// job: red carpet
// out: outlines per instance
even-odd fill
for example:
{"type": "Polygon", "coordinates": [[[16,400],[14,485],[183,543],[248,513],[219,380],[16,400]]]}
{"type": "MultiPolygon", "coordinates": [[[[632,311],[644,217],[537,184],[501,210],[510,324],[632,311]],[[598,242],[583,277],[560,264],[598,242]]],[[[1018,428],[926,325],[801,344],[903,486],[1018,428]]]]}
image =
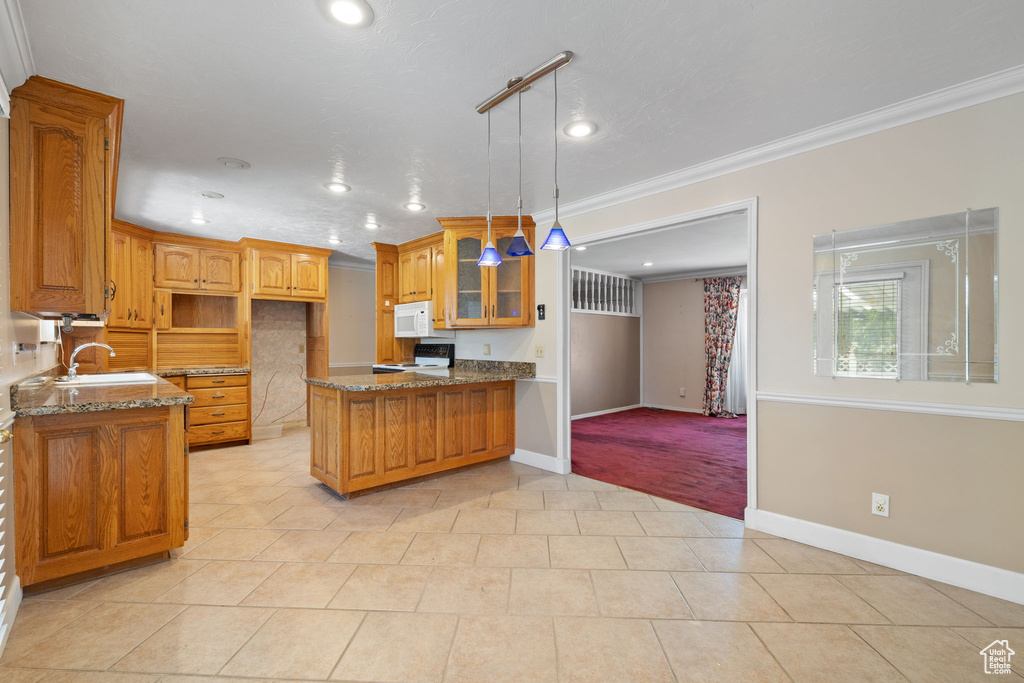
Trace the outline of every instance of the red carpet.
{"type": "Polygon", "coordinates": [[[742,520],[746,501],[746,416],[740,416],[735,419],[713,418],[697,414],[641,408],[572,421],[572,471],[577,474],[742,520]]]}

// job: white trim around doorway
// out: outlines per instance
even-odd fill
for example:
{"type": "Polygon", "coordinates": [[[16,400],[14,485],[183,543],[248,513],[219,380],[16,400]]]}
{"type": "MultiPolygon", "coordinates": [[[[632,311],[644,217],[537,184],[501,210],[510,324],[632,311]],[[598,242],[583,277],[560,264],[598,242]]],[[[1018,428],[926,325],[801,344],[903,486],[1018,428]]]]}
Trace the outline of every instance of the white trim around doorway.
{"type": "MultiPolygon", "coordinates": [[[[748,320],[749,332],[747,375],[747,465],[748,509],[757,509],[757,359],[757,215],[758,199],[754,197],[726,204],[658,219],[575,238],[574,245],[581,246],[675,226],[725,215],[744,213],[747,219],[748,251],[747,275],[748,283],[748,320]]],[[[557,387],[556,444],[560,471],[571,472],[570,337],[569,333],[571,310],[571,281],[570,252],[562,251],[557,259],[557,302],[556,340],[557,354],[557,387]]]]}

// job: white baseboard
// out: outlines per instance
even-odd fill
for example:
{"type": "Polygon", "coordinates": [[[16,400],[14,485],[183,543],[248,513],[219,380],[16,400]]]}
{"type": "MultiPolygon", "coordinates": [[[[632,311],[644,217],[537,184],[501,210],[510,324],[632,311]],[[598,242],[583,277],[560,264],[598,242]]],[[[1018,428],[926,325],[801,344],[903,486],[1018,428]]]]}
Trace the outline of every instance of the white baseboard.
{"type": "Polygon", "coordinates": [[[1024,605],[1024,574],[986,565],[845,530],[757,509],[747,508],[745,512],[745,524],[749,528],[941,582],[1024,605]]]}
{"type": "Polygon", "coordinates": [[[677,407],[673,406],[649,403],[645,403],[642,407],[673,411],[698,414],[702,414],[702,410],[677,407]]]}
{"type": "Polygon", "coordinates": [[[560,474],[569,474],[571,470],[571,466],[569,461],[535,452],[517,448],[510,458],[512,461],[560,474]]]}
{"type": "Polygon", "coordinates": [[[15,575],[10,589],[5,611],[7,616],[4,624],[0,624],[0,628],[7,627],[3,629],[3,637],[0,641],[0,656],[2,656],[5,647],[10,637],[17,614],[19,608],[22,601],[23,593],[20,582],[20,577],[15,575]]]}
{"type": "Polygon", "coordinates": [[[583,419],[608,414],[645,407],[642,403],[632,405],[593,412],[571,416],[571,420],[583,419]]]}

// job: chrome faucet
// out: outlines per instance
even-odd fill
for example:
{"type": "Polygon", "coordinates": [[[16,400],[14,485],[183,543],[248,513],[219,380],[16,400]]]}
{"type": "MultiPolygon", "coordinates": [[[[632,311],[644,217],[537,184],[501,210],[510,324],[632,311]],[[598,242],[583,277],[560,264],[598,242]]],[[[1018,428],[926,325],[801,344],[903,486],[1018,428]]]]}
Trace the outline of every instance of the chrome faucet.
{"type": "Polygon", "coordinates": [[[78,353],[84,349],[90,347],[101,347],[107,349],[111,357],[117,356],[112,347],[102,343],[89,342],[81,345],[74,349],[69,360],[69,367],[67,375],[67,380],[74,380],[77,376],[77,368],[79,364],[75,362],[75,358],[78,353]]]}

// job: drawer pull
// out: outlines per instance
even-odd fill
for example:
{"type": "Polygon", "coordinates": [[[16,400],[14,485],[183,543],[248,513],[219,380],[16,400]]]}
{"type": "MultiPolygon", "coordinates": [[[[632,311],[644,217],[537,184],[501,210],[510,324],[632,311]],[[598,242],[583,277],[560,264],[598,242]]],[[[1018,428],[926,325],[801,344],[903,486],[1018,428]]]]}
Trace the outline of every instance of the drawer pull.
{"type": "Polygon", "coordinates": [[[212,416],[223,416],[227,414],[223,412],[219,412],[221,413],[216,413],[210,415],[212,416]]]}
{"type": "Polygon", "coordinates": [[[215,384],[222,383],[223,383],[227,380],[221,379],[219,380],[211,380],[211,383],[215,384]]]}
{"type": "Polygon", "coordinates": [[[214,431],[210,433],[213,435],[221,434],[225,433],[226,430],[221,430],[219,431],[214,431]]]}
{"type": "Polygon", "coordinates": [[[225,398],[227,396],[225,395],[214,395],[210,398],[217,399],[225,398]]]}

